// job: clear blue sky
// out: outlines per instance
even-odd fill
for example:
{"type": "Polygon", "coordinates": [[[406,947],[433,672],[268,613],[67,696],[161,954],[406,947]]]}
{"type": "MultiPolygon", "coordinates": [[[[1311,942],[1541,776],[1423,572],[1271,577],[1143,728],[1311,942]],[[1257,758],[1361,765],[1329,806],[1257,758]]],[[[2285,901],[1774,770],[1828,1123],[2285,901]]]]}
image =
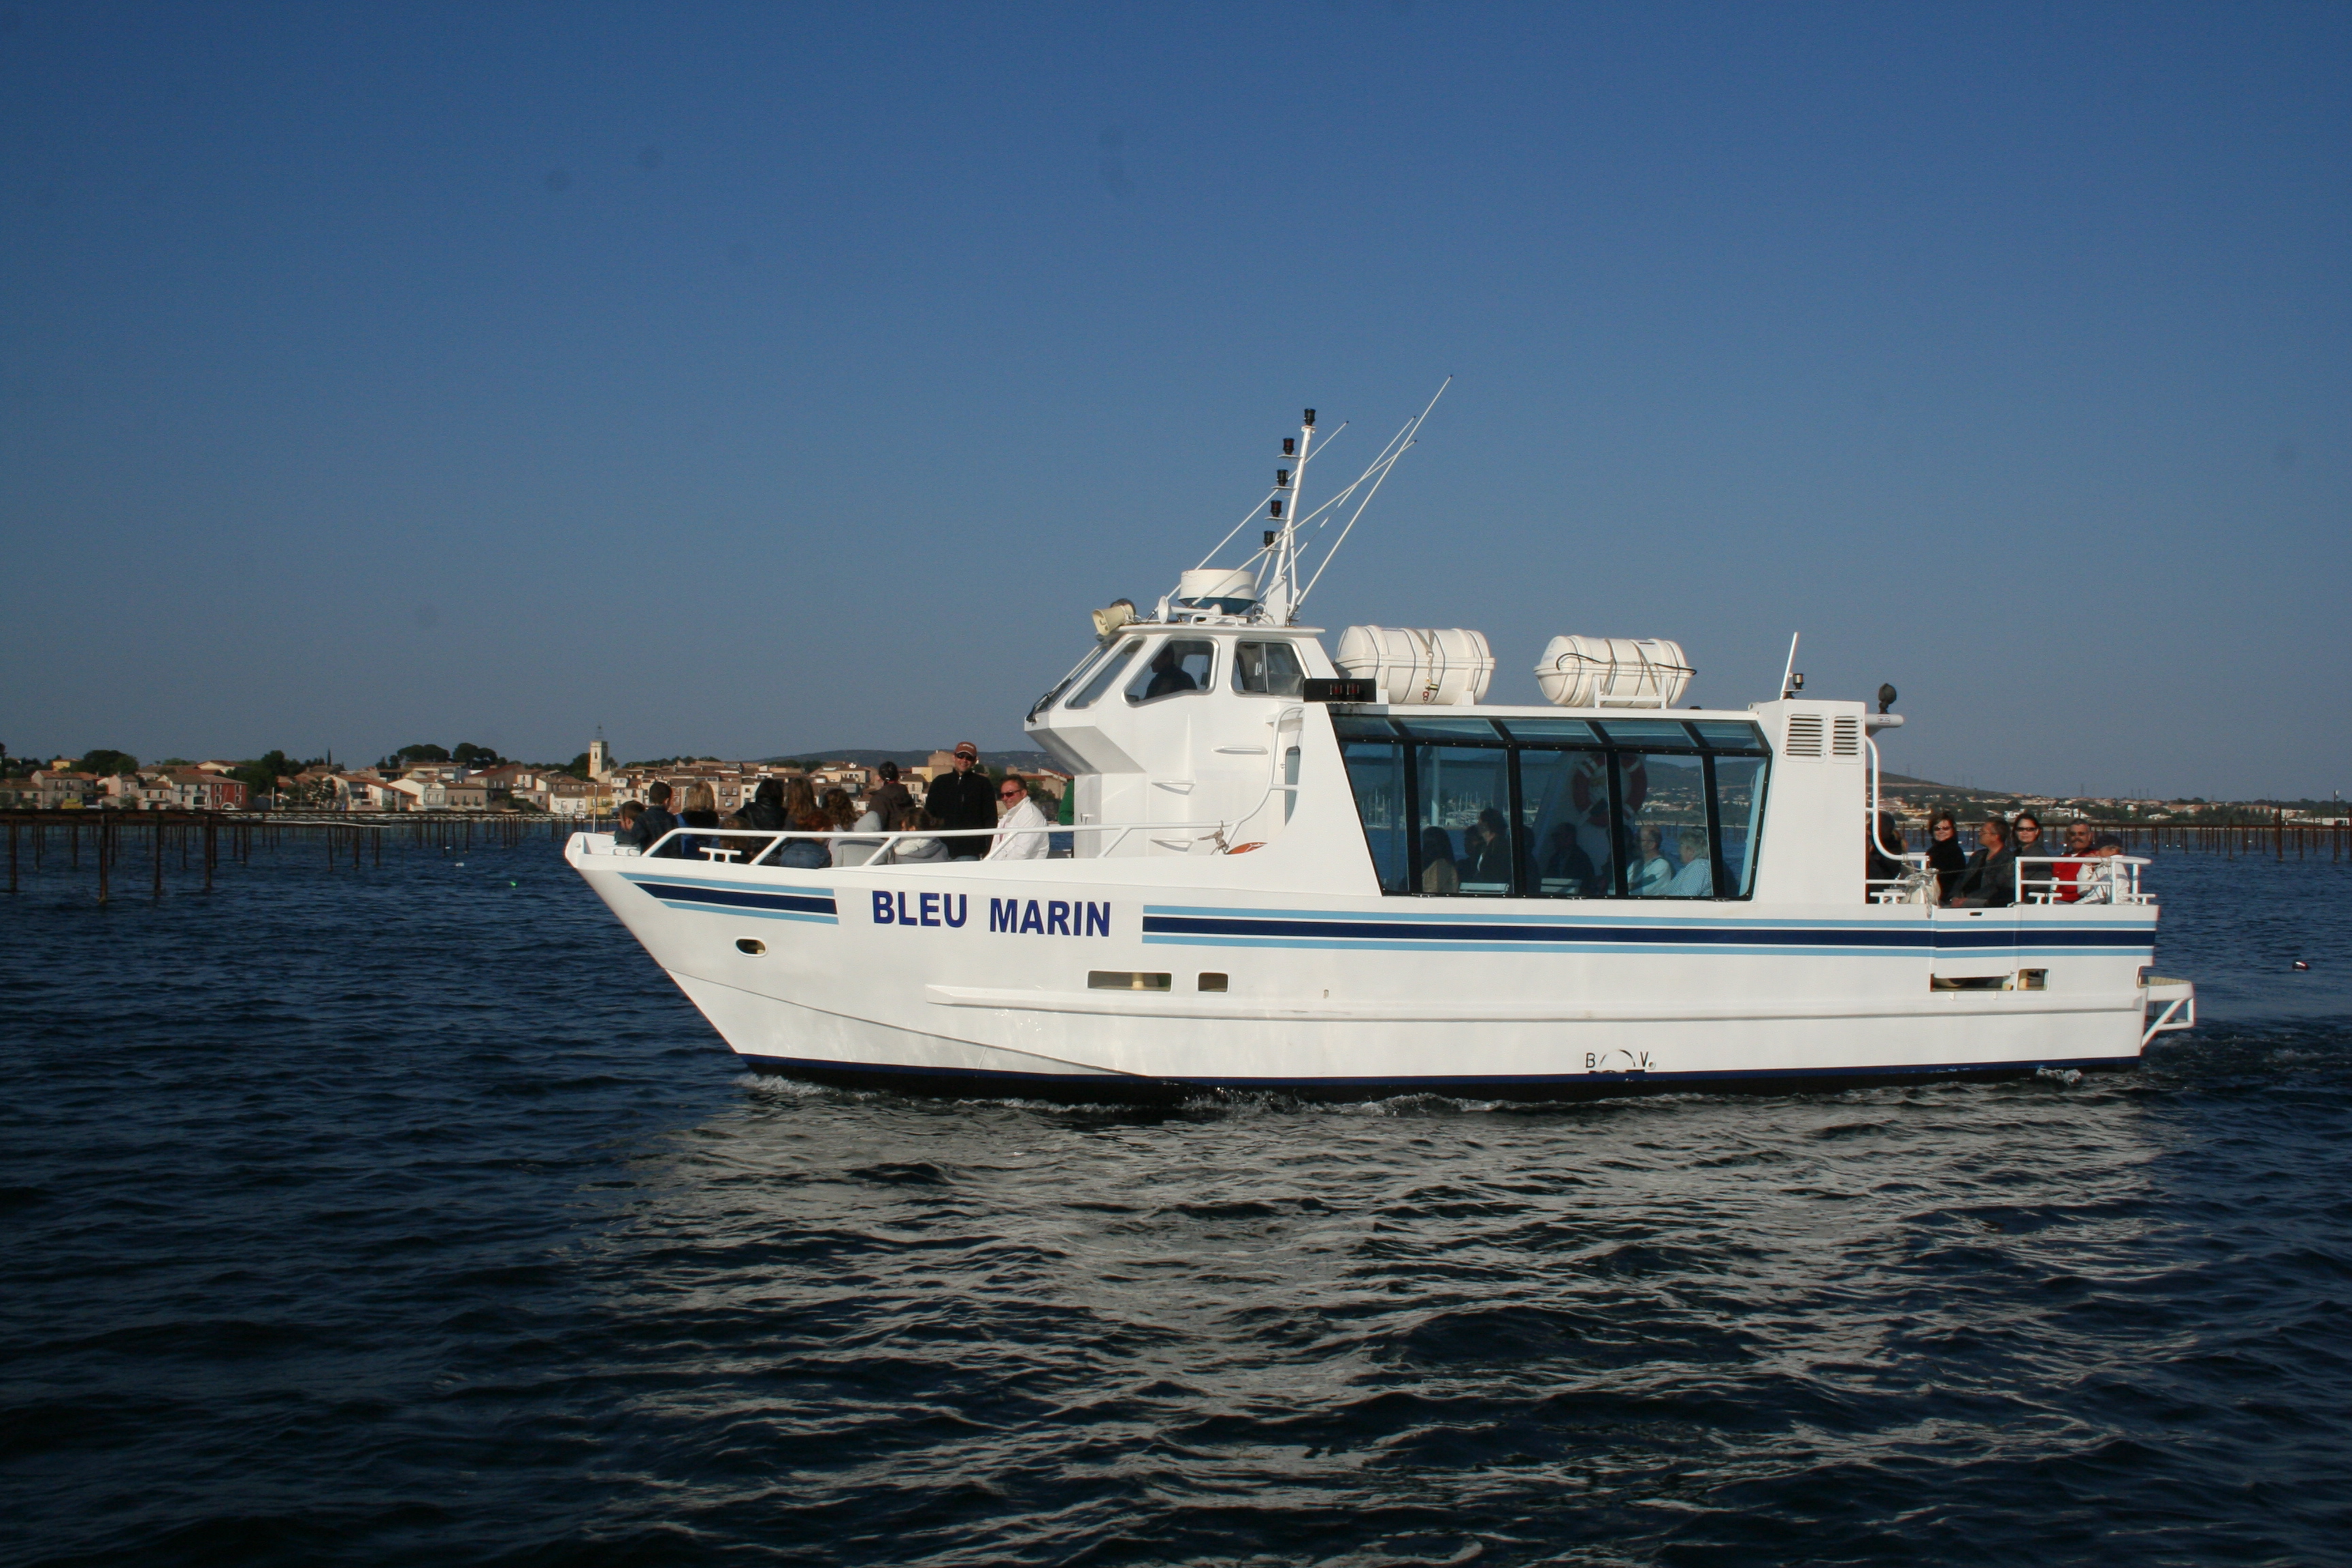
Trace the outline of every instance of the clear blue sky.
{"type": "Polygon", "coordinates": [[[1085,646],[1089,607],[1160,594],[1265,488],[1277,440],[1312,404],[1365,455],[1450,373],[1456,384],[1311,605],[1315,622],[1479,626],[1501,657],[1497,698],[1534,700],[1529,666],[1554,632],[1679,637],[1701,671],[1692,700],[1733,706],[1770,695],[1792,629],[1815,694],[1862,696],[1892,679],[1911,719],[1889,766],[1993,785],[2231,795],[2352,791],[2346,599],[2352,474],[2352,6],[2329,5],[424,5],[0,4],[0,603],[10,648],[0,733],[12,751],[373,756],[415,739],[568,758],[601,722],[623,756],[1019,741],[1021,712],[1085,646]]]}

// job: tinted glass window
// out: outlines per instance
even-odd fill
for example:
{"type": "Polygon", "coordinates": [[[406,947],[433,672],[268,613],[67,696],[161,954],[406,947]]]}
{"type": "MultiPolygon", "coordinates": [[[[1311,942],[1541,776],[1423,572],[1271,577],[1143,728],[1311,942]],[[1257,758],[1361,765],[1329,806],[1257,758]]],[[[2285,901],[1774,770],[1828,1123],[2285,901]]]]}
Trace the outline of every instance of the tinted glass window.
{"type": "Polygon", "coordinates": [[[1295,698],[1303,692],[1304,671],[1294,646],[1287,642],[1240,642],[1235,647],[1233,678],[1235,691],[1295,698]]]}
{"type": "Polygon", "coordinates": [[[1394,742],[1343,742],[1343,756],[1379,884],[1384,893],[1402,894],[1410,891],[1411,864],[1409,847],[1403,747],[1394,742]]]}
{"type": "Polygon", "coordinates": [[[1764,747],[1761,735],[1757,726],[1747,722],[1717,721],[1693,721],[1692,725],[1709,746],[1720,749],[1762,751],[1764,747]]]}
{"type": "Polygon", "coordinates": [[[1634,897],[1712,897],[1712,847],[1707,828],[1704,766],[1699,757],[1630,752],[1618,754],[1627,860],[1624,892],[1634,897]]]}
{"type": "Polygon", "coordinates": [[[1591,743],[1599,739],[1590,725],[1580,720],[1525,719],[1512,718],[1501,721],[1515,740],[1531,742],[1591,743]]]}
{"type": "Polygon", "coordinates": [[[1629,720],[1611,718],[1601,721],[1610,740],[1620,744],[1634,743],[1689,746],[1696,743],[1688,731],[1678,721],[1661,720],[1629,720]]]}
{"type": "Polygon", "coordinates": [[[1759,836],[1767,763],[1763,759],[1721,756],[1713,759],[1717,819],[1720,836],[1725,894],[1746,898],[1753,893],[1753,847],[1759,836]]]}
{"type": "Polygon", "coordinates": [[[1483,719],[1432,719],[1397,714],[1392,721],[1402,731],[1410,736],[1445,740],[1499,741],[1501,736],[1492,722],[1483,719]]]}
{"type": "Polygon", "coordinates": [[[1522,807],[1522,888],[1531,896],[1601,897],[1612,891],[1610,787],[1606,756],[1597,752],[1528,751],[1518,753],[1522,807]]]}
{"type": "Polygon", "coordinates": [[[1336,734],[1343,740],[1358,738],[1391,738],[1396,733],[1395,729],[1385,717],[1335,713],[1332,720],[1336,734]]]}
{"type": "Polygon", "coordinates": [[[1210,639],[1170,638],[1158,647],[1127,687],[1126,699],[1132,704],[1179,695],[1201,693],[1209,689],[1213,668],[1214,645],[1210,639]]]}
{"type": "Polygon", "coordinates": [[[1093,704],[1112,684],[1142,646],[1141,639],[1130,638],[1121,645],[1113,656],[1100,666],[1095,673],[1066,705],[1068,709],[1084,709],[1093,704]]]}
{"type": "Polygon", "coordinates": [[[1055,700],[1078,682],[1106,657],[1109,650],[1107,647],[1099,647],[1089,652],[1071,672],[1053,687],[1034,704],[1027,716],[1032,719],[1052,705],[1055,700]]]}
{"type": "Polygon", "coordinates": [[[1420,890],[1430,895],[1507,896],[1512,892],[1513,855],[1508,820],[1508,753],[1501,749],[1428,745],[1416,748],[1419,816],[1416,826],[1422,868],[1420,890]]]}

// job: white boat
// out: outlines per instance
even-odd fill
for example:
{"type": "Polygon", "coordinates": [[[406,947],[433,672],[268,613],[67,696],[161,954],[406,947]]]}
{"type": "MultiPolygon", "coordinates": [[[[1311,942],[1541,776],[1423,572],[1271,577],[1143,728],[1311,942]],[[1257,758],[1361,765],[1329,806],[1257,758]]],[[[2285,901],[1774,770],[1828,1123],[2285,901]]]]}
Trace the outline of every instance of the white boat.
{"type": "Polygon", "coordinates": [[[1916,855],[1898,876],[1865,880],[1865,840],[1877,806],[1876,731],[1903,720],[1859,702],[1809,699],[1792,668],[1776,698],[1736,709],[1675,708],[1692,675],[1671,641],[1559,637],[1538,671],[1550,706],[1485,704],[1494,660],[1477,632],[1349,627],[1334,654],[1299,616],[1303,555],[1323,539],[1325,565],[1421,424],[1412,421],[1358,479],[1309,512],[1298,501],[1316,436],[1311,410],[1264,503],[1263,544],[1238,567],[1199,566],[1150,612],[1097,611],[1096,646],[1028,712],[1027,732],[1074,773],[1071,815],[1049,857],[897,863],[895,837],[868,863],[808,871],[780,867],[774,833],[681,831],[639,854],[598,833],[572,835],[566,857],[733,1048],[755,1068],[850,1086],[1105,1102],[1257,1089],[1337,1100],[1417,1093],[1544,1100],[1668,1090],[1804,1088],[2131,1067],[2156,1034],[2194,1025],[2194,987],[2148,974],[2158,913],[2135,858],[2021,865],[2006,907],[1944,908],[1916,855]]]}

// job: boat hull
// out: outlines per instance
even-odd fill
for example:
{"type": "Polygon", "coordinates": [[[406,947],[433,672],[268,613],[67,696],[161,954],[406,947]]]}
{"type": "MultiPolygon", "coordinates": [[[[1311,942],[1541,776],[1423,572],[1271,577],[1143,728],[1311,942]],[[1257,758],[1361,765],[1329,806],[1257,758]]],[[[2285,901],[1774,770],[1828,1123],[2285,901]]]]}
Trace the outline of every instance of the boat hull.
{"type": "Polygon", "coordinates": [[[961,1096],[1150,1103],[1232,1091],[1343,1100],[1419,1094],[1545,1101],[1685,1091],[1824,1089],[1907,1079],[2006,1077],[2136,1065],[2146,1037],[2153,908],[1951,912],[1918,907],[1504,900],[1465,913],[1461,902],[1167,887],[1164,860],[1150,887],[1120,882],[1115,865],[1065,861],[790,871],[655,861],[602,853],[583,835],[566,853],[750,1068],[840,1085],[961,1096]]]}

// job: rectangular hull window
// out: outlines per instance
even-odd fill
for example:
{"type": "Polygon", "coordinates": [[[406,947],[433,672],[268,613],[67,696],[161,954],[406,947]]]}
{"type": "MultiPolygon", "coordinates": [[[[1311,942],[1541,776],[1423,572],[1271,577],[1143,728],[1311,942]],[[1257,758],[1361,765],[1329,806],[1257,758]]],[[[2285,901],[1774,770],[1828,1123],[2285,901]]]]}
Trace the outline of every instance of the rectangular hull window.
{"type": "Polygon", "coordinates": [[[1089,989],[1124,991],[1165,992],[1171,990],[1172,975],[1164,973],[1113,972],[1088,972],[1089,989]]]}
{"type": "Polygon", "coordinates": [[[1707,795],[1701,756],[1628,751],[1618,755],[1620,787],[1622,793],[1626,861],[1625,892],[1629,897],[1714,897],[1713,845],[1707,824],[1707,795]]]}

